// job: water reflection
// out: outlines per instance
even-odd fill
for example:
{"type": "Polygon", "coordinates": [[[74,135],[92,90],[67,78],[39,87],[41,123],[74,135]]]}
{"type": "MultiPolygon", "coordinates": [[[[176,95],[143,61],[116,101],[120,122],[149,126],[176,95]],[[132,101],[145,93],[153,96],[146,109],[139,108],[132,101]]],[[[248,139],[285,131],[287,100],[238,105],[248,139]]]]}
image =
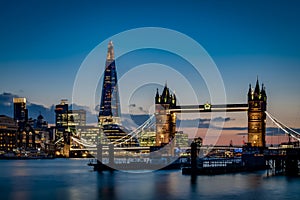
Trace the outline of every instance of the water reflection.
{"type": "Polygon", "coordinates": [[[117,197],[115,189],[116,185],[115,180],[115,174],[113,173],[107,172],[109,173],[103,172],[105,173],[100,173],[96,174],[97,178],[97,181],[98,199],[117,199],[117,197]]]}
{"type": "Polygon", "coordinates": [[[168,171],[156,171],[148,173],[129,173],[116,171],[112,173],[108,172],[99,173],[91,170],[87,165],[87,160],[82,160],[55,159],[57,160],[27,161],[18,162],[0,160],[0,191],[1,199],[9,200],[12,199],[40,199],[45,200],[62,199],[66,200],[81,199],[87,199],[91,200],[95,199],[141,199],[145,200],[160,199],[229,199],[284,199],[287,197],[291,199],[297,199],[300,194],[299,190],[300,184],[299,178],[275,177],[265,177],[263,173],[259,172],[221,175],[211,176],[198,176],[194,177],[182,175],[180,170],[168,171]]]}

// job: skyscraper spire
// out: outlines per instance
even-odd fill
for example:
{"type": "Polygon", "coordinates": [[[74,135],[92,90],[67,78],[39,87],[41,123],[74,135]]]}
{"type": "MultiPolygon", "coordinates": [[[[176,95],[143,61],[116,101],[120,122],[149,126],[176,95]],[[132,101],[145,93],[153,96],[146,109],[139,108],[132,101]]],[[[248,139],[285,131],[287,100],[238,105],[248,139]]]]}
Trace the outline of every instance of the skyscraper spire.
{"type": "Polygon", "coordinates": [[[110,62],[114,61],[114,50],[112,41],[110,41],[108,45],[108,49],[107,53],[106,62],[110,62]]]}

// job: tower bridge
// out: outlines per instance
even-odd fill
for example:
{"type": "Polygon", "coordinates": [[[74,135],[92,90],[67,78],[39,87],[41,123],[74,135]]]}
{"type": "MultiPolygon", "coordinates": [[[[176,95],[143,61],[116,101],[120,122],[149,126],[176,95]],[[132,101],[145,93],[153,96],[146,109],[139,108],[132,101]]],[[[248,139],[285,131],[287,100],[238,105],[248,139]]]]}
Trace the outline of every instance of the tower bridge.
{"type": "Polygon", "coordinates": [[[171,94],[166,84],[161,95],[159,93],[158,88],[155,98],[156,134],[156,146],[163,146],[167,144],[174,138],[176,126],[176,113],[194,113],[217,112],[247,112],[248,116],[248,141],[252,146],[261,147],[265,147],[266,145],[265,139],[266,127],[266,116],[265,112],[267,107],[267,98],[264,85],[260,88],[258,78],[256,84],[254,91],[249,84],[248,99],[248,103],[240,104],[224,104],[212,105],[207,103],[202,105],[176,105],[176,98],[175,94],[171,94]]]}

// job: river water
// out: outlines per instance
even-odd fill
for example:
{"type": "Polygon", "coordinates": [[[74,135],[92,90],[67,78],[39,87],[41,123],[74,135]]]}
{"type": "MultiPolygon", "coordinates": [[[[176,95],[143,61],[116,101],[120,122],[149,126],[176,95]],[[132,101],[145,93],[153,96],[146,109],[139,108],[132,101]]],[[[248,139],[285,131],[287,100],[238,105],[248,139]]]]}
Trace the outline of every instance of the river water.
{"type": "Polygon", "coordinates": [[[175,200],[186,199],[262,199],[266,200],[271,199],[299,199],[300,195],[300,178],[295,177],[275,176],[266,176],[266,171],[209,176],[198,176],[193,182],[190,176],[186,176],[182,175],[180,170],[164,171],[157,171],[145,173],[132,173],[117,171],[112,173],[108,172],[100,173],[93,171],[91,167],[87,166],[88,159],[54,159],[52,160],[0,160],[0,200],[28,200],[32,199],[43,200],[63,199],[64,200],[82,199],[86,200],[103,199],[129,199],[144,200],[151,199],[160,200],[177,199],[175,200]]]}

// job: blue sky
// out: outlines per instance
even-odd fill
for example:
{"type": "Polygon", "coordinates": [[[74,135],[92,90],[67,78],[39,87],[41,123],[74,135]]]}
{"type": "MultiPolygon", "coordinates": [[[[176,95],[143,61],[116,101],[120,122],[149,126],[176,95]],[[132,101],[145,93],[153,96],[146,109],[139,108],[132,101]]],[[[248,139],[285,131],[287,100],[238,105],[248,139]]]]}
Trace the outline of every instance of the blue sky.
{"type": "MultiPolygon", "coordinates": [[[[300,37],[300,1],[260,1],[256,0],[216,1],[211,0],[163,1],[154,0],[150,1],[32,1],[9,1],[1,0],[0,5],[0,92],[9,92],[22,96],[27,97],[30,101],[48,106],[59,103],[60,99],[65,98],[71,99],[73,85],[77,71],[84,59],[98,44],[112,36],[126,30],[143,27],[161,27],[171,29],[185,34],[195,40],[205,48],[216,64],[222,76],[225,86],[228,102],[233,103],[245,103],[249,83],[254,84],[257,76],[266,85],[268,97],[268,110],[288,125],[300,127],[300,37]]],[[[117,67],[122,72],[126,66],[130,65],[130,54],[127,59],[121,59],[117,67]]],[[[150,53],[172,60],[169,55],[155,51],[150,53]]],[[[203,101],[207,100],[204,86],[204,92],[199,91],[203,101]]],[[[184,88],[175,88],[177,93],[184,88]]],[[[136,55],[143,55],[138,51],[136,55]]]]}

